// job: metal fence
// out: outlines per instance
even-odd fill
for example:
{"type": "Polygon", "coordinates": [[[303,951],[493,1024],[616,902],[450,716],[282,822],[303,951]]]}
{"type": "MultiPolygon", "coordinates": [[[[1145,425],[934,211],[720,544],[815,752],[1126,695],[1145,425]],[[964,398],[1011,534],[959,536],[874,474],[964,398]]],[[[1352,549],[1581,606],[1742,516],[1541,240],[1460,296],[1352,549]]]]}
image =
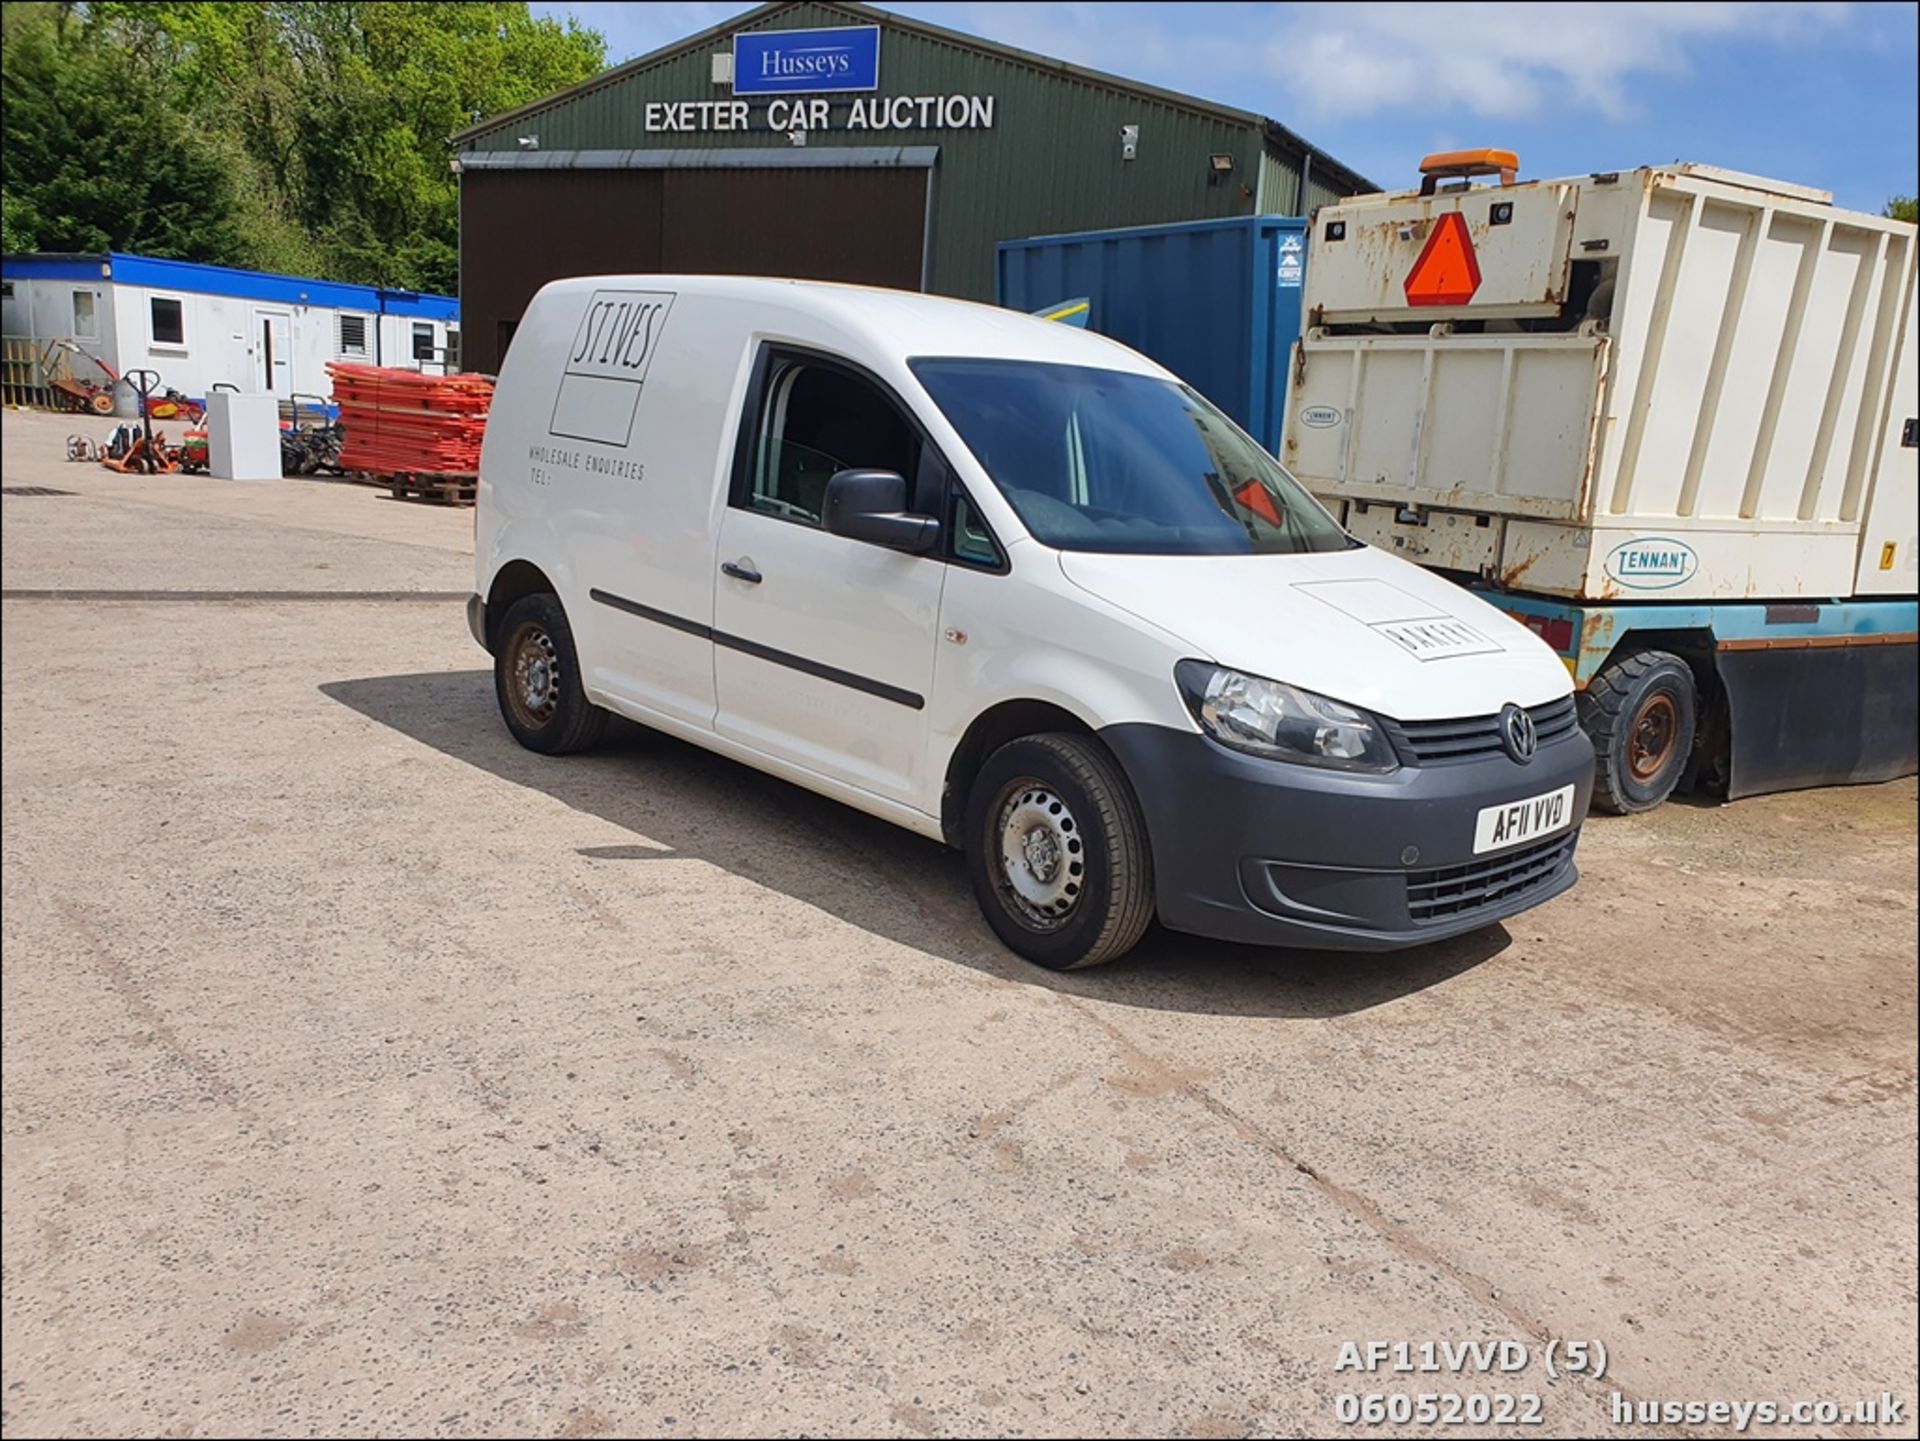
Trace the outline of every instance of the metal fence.
{"type": "Polygon", "coordinates": [[[59,385],[72,383],[70,352],[51,342],[42,343],[23,336],[0,336],[0,405],[59,409],[65,402],[59,385]]]}

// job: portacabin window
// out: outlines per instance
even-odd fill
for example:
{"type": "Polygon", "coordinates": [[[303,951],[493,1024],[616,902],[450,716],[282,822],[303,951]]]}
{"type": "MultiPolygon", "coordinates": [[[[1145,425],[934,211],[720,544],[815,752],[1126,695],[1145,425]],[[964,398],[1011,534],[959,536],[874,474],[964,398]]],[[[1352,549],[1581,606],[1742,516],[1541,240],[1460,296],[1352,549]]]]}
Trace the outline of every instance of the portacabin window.
{"type": "Polygon", "coordinates": [[[412,356],[415,361],[430,363],[438,359],[433,324],[416,322],[412,324],[411,343],[412,356]]]}
{"type": "Polygon", "coordinates": [[[342,313],[338,317],[338,336],[337,351],[340,356],[364,358],[368,355],[367,334],[367,316],[342,313]]]}
{"type": "Polygon", "coordinates": [[[186,348],[183,298],[173,296],[153,295],[150,299],[150,322],[151,344],[156,347],[186,348]]]}
{"type": "Polygon", "coordinates": [[[96,310],[96,297],[93,291],[76,289],[72,293],[73,334],[76,339],[96,340],[99,335],[96,310]]]}

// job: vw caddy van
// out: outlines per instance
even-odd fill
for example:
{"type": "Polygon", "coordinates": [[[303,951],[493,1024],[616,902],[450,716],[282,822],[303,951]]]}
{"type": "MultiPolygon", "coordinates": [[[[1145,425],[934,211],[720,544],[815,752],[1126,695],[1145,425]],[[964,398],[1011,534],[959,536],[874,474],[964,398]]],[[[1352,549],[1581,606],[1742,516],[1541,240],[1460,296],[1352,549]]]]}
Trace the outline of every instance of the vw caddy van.
{"type": "Polygon", "coordinates": [[[589,747],[615,712],[963,850],[984,917],[1011,950],[1054,969],[1092,965],[1125,953],[1156,916],[1166,928],[1247,942],[1378,951],[1441,939],[1522,911],[1567,889],[1595,769],[1564,666],[1535,635],[1461,588],[1352,539],[1276,461],[1180,379],[1110,339],[989,306],[884,290],[763,278],[642,276],[569,279],[541,289],[518,327],[498,381],[480,464],[471,629],[491,654],[504,723],[524,746],[554,755],[589,747]]]}

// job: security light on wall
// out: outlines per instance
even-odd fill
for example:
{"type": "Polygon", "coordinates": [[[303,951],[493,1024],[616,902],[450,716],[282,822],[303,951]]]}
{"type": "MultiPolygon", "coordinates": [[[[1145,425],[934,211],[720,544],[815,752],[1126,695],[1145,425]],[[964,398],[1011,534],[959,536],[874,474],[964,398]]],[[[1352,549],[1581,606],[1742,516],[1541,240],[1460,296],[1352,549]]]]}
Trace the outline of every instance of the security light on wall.
{"type": "Polygon", "coordinates": [[[791,145],[798,147],[805,147],[808,142],[808,132],[803,129],[795,129],[787,132],[787,137],[791,145]]]}
{"type": "Polygon", "coordinates": [[[1224,176],[1232,172],[1234,165],[1233,156],[1229,153],[1214,153],[1209,155],[1209,165],[1211,173],[1217,176],[1224,176]]]}
{"type": "Polygon", "coordinates": [[[539,149],[539,137],[535,135],[525,135],[519,137],[517,142],[520,149],[531,151],[539,149]]]}
{"type": "Polygon", "coordinates": [[[1139,138],[1139,125],[1122,125],[1120,132],[1122,160],[1131,161],[1136,158],[1139,138]]]}

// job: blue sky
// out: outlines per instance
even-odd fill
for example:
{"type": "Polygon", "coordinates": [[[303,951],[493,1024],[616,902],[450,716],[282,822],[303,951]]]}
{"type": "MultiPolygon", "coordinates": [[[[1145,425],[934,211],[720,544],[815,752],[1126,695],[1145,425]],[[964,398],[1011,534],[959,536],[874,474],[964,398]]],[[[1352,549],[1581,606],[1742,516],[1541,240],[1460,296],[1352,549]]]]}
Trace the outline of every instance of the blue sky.
{"type": "MultiPolygon", "coordinates": [[[[1461,146],[1498,145],[1519,151],[1524,175],[1545,177],[1694,159],[1830,189],[1840,204],[1877,211],[1889,196],[1920,190],[1919,6],[1911,3],[1292,3],[910,3],[885,8],[1078,63],[1272,116],[1383,187],[1409,182],[1422,153],[1461,146]]],[[[630,58],[753,8],[739,3],[574,2],[533,4],[535,12],[574,16],[605,34],[611,63],[630,58]]]]}

